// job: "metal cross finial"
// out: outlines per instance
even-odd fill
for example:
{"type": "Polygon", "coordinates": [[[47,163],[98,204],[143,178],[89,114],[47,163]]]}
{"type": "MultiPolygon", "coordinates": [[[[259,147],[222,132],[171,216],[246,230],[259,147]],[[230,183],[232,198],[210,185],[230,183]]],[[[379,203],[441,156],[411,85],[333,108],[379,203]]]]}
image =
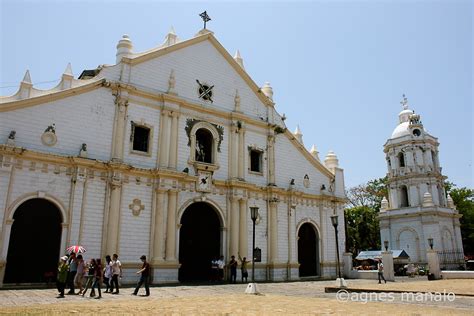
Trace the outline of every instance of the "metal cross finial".
{"type": "Polygon", "coordinates": [[[208,16],[207,11],[205,11],[200,14],[198,15],[203,19],[204,23],[204,29],[206,29],[206,22],[210,21],[212,19],[208,16]]]}
{"type": "Polygon", "coordinates": [[[404,110],[408,109],[408,105],[407,96],[406,98],[405,94],[403,94],[403,99],[400,103],[403,107],[404,110]]]}

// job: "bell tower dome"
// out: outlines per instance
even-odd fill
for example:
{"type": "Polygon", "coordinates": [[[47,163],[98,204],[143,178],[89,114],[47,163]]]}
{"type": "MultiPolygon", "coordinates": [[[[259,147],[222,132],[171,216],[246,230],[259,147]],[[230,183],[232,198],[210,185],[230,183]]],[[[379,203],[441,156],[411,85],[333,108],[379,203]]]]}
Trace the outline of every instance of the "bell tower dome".
{"type": "Polygon", "coordinates": [[[439,153],[438,149],[439,145],[438,139],[427,132],[422,124],[421,116],[409,108],[407,99],[404,94],[401,103],[403,108],[398,117],[398,123],[391,136],[384,145],[387,167],[388,200],[383,200],[383,208],[379,214],[381,242],[388,241],[391,249],[405,250],[410,256],[411,262],[416,263],[426,263],[426,251],[429,247],[427,238],[433,238],[438,249],[447,251],[462,250],[462,243],[459,220],[460,216],[446,196],[444,182],[447,177],[443,176],[438,157],[439,153]]]}

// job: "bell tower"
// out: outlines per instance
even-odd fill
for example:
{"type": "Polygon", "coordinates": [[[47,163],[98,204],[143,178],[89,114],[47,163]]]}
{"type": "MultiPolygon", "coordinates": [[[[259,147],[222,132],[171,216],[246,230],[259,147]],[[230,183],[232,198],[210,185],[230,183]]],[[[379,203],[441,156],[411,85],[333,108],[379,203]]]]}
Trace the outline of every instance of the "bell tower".
{"type": "Polygon", "coordinates": [[[384,150],[388,170],[387,175],[388,201],[384,198],[379,216],[381,233],[381,242],[388,241],[391,249],[405,250],[410,256],[412,262],[426,263],[426,251],[429,247],[427,238],[433,238],[437,249],[448,250],[462,249],[459,220],[460,216],[445,191],[444,182],[447,177],[443,176],[439,161],[438,140],[424,129],[420,115],[409,108],[407,99],[404,94],[401,103],[403,109],[398,115],[399,121],[391,136],[384,145],[384,150]]]}

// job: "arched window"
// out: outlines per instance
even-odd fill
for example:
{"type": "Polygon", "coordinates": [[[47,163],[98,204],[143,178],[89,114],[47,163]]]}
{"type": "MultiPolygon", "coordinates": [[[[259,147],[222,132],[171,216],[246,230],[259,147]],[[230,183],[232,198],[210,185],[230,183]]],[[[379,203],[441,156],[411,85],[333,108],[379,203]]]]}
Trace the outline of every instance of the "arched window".
{"type": "Polygon", "coordinates": [[[399,165],[401,167],[405,167],[405,158],[403,153],[401,151],[398,155],[399,165]]]}
{"type": "Polygon", "coordinates": [[[400,207],[407,207],[409,206],[408,197],[408,190],[406,186],[404,185],[400,187],[400,207]]]}
{"type": "Polygon", "coordinates": [[[204,128],[196,130],[196,136],[195,157],[195,161],[207,163],[213,163],[213,148],[214,140],[211,132],[204,128]]]}

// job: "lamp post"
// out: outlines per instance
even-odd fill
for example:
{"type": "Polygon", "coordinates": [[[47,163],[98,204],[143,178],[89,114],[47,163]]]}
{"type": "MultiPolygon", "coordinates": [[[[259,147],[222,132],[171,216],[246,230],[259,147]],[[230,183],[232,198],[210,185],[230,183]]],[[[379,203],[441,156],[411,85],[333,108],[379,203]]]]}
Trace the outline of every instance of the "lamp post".
{"type": "Polygon", "coordinates": [[[255,223],[258,217],[258,207],[254,206],[255,207],[250,207],[251,214],[251,218],[253,222],[253,232],[252,251],[252,282],[254,282],[255,278],[254,279],[255,265],[255,223]]]}
{"type": "Polygon", "coordinates": [[[334,215],[332,216],[331,217],[332,225],[333,225],[335,230],[336,244],[337,262],[337,271],[339,278],[340,279],[342,280],[339,261],[339,257],[338,238],[338,228],[337,230],[338,222],[338,215],[334,215]]]}
{"type": "Polygon", "coordinates": [[[434,242],[433,238],[428,238],[428,242],[431,250],[433,250],[434,242]]]}
{"type": "Polygon", "coordinates": [[[385,240],[384,243],[385,251],[389,251],[388,250],[389,243],[388,240],[385,240]]]}

